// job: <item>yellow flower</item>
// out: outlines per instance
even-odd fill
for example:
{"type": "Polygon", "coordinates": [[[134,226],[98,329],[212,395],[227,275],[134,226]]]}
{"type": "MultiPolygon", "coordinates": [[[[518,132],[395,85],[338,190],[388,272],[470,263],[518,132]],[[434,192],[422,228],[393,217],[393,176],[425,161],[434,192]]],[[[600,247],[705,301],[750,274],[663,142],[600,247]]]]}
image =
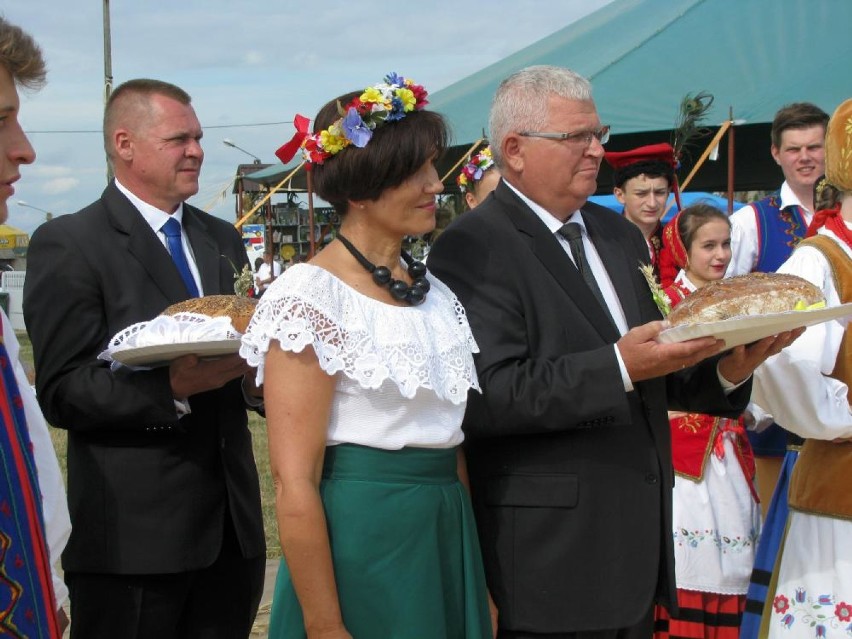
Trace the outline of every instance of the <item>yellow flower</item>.
{"type": "Polygon", "coordinates": [[[336,154],[348,145],[349,141],[343,136],[338,124],[334,124],[326,130],[323,130],[320,134],[320,143],[322,147],[327,153],[336,154]]]}
{"type": "Polygon", "coordinates": [[[366,103],[385,103],[384,97],[381,91],[374,87],[369,87],[361,94],[360,98],[361,102],[366,103]]]}
{"type": "Polygon", "coordinates": [[[416,105],[416,98],[413,92],[409,89],[406,88],[396,89],[396,95],[401,101],[403,105],[403,112],[410,112],[414,110],[416,105]]]}

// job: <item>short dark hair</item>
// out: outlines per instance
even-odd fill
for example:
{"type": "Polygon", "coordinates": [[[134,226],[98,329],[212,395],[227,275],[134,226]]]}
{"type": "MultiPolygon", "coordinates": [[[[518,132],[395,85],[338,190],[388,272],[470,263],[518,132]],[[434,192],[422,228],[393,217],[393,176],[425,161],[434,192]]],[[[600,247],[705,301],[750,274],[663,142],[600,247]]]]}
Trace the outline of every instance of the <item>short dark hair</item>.
{"type": "MultiPolygon", "coordinates": [[[[367,145],[361,149],[351,145],[312,168],[313,188],[320,197],[333,205],[337,213],[342,215],[347,212],[349,200],[377,200],[385,189],[398,186],[413,175],[429,160],[443,153],[448,143],[449,133],[444,118],[438,113],[420,110],[408,113],[404,118],[377,128],[367,145]]],[[[328,127],[341,117],[338,108],[338,104],[346,105],[363,92],[359,91],[343,95],[324,105],[315,118],[314,133],[318,133],[328,127]]]]}
{"type": "Polygon", "coordinates": [[[0,17],[0,65],[8,71],[15,84],[31,89],[40,89],[46,83],[46,68],[41,48],[30,35],[17,26],[0,17]]]}
{"type": "Polygon", "coordinates": [[[786,105],[781,108],[774,117],[771,129],[771,144],[777,148],[781,146],[781,137],[783,132],[788,129],[802,129],[820,125],[825,129],[829,120],[829,115],[817,106],[808,102],[800,102],[786,105]]]}
{"type": "Polygon", "coordinates": [[[706,203],[698,202],[683,209],[678,216],[677,229],[684,247],[688,253],[697,230],[713,219],[719,219],[724,221],[730,228],[730,221],[727,215],[719,209],[712,205],[706,203]]]}
{"type": "Polygon", "coordinates": [[[613,186],[617,188],[622,188],[627,181],[640,175],[645,175],[650,178],[657,178],[662,177],[666,179],[670,188],[672,187],[675,177],[674,169],[670,163],[656,160],[648,160],[633,163],[613,171],[613,186]]]}
{"type": "Polygon", "coordinates": [[[130,109],[139,108],[150,109],[150,97],[160,95],[173,99],[182,104],[187,105],[191,104],[191,98],[188,93],[176,85],[160,80],[144,78],[128,80],[115,88],[108,98],[104,113],[103,127],[104,143],[107,155],[112,157],[111,136],[119,121],[127,114],[130,109]]]}

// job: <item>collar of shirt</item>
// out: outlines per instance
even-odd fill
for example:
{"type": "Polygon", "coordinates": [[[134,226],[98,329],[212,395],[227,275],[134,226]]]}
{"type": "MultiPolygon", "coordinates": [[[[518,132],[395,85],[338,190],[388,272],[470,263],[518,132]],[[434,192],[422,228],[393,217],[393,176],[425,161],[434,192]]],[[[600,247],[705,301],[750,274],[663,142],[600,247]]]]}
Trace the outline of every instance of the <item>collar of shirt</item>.
{"type": "Polygon", "coordinates": [[[178,207],[174,213],[170,214],[155,207],[142,200],[130,191],[115,178],[115,185],[131,202],[135,206],[147,223],[158,236],[165,245],[165,239],[161,231],[162,227],[169,219],[173,218],[182,224],[183,203],[178,207]]]}
{"type": "Polygon", "coordinates": [[[782,210],[791,206],[798,206],[804,215],[806,223],[809,225],[813,216],[813,212],[807,209],[800,201],[786,181],[782,184],[779,195],[780,201],[780,207],[782,210]]]}
{"type": "MultiPolygon", "coordinates": [[[[503,181],[542,221],[547,227],[554,234],[565,224],[541,206],[522,193],[504,178],[503,181]]],[[[587,235],[585,231],[585,226],[579,211],[575,211],[569,219],[569,221],[577,222],[583,226],[584,236],[587,235]]]]}

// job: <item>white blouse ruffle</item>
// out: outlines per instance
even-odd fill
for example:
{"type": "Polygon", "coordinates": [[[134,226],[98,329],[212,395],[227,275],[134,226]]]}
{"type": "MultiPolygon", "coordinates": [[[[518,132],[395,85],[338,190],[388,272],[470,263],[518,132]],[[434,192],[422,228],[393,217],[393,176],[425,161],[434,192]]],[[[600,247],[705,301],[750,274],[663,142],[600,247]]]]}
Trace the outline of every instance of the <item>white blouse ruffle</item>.
{"type": "Polygon", "coordinates": [[[430,389],[440,398],[458,405],[465,403],[469,388],[479,390],[472,354],[478,350],[461,304],[445,285],[427,274],[432,287],[423,304],[416,307],[397,307],[362,295],[325,270],[309,264],[298,264],[286,270],[265,293],[242,340],[240,354],[252,366],[257,368],[257,383],[262,385],[264,377],[264,360],[271,341],[276,339],[284,351],[301,352],[308,344],[313,347],[323,370],[331,375],[341,372],[364,389],[377,389],[390,380],[404,398],[413,399],[419,388],[430,389]]]}

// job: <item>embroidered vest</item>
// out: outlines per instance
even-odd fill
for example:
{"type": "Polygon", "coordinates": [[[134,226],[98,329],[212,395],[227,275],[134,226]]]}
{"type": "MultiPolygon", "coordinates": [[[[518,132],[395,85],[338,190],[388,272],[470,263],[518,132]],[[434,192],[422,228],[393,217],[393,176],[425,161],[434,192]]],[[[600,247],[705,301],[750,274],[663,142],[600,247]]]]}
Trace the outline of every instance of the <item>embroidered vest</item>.
{"type": "MultiPolygon", "coordinates": [[[[790,480],[789,499],[790,507],[800,511],[837,518],[852,519],[852,491],[848,490],[852,482],[852,442],[835,443],[825,440],[806,439],[803,445],[790,480]]],[[[824,236],[816,236],[803,241],[801,245],[815,248],[824,254],[832,268],[833,278],[842,303],[852,301],[852,263],[843,250],[832,240],[824,236]]],[[[847,328],[841,343],[834,369],[829,376],[850,385],[852,381],[852,340],[847,328]]]]}
{"type": "Polygon", "coordinates": [[[45,537],[41,495],[38,483],[34,456],[18,387],[4,341],[0,334],[0,636],[18,638],[45,639],[59,639],[60,635],[54,607],[54,598],[48,548],[45,537]]]}
{"type": "Polygon", "coordinates": [[[807,227],[804,216],[798,206],[790,206],[781,211],[780,206],[780,197],[777,193],[751,204],[755,214],[758,242],[758,255],[757,262],[753,270],[759,272],[775,272],[780,265],[789,257],[795,247],[804,237],[807,227]]]}

